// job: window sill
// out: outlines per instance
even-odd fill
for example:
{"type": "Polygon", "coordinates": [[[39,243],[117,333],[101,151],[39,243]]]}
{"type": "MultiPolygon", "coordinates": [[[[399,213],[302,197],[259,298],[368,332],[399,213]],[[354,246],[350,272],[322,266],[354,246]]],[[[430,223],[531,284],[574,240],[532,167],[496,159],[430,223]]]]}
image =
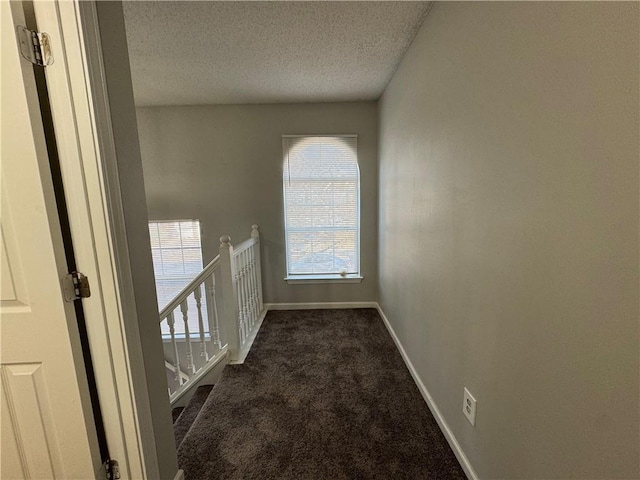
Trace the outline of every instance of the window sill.
{"type": "MultiPolygon", "coordinates": [[[[186,343],[186,335],[183,333],[175,333],[175,341],[178,343],[186,343]]],[[[200,333],[190,332],[189,338],[193,342],[200,342],[200,333]]],[[[172,343],[171,335],[169,334],[161,333],[163,343],[172,343]]],[[[209,332],[205,332],[204,338],[206,342],[211,341],[211,337],[209,332]]]]}
{"type": "Polygon", "coordinates": [[[355,274],[344,276],[337,274],[332,274],[330,275],[301,275],[286,277],[284,280],[289,284],[311,284],[334,283],[350,283],[352,284],[359,283],[363,280],[362,276],[355,274]]]}

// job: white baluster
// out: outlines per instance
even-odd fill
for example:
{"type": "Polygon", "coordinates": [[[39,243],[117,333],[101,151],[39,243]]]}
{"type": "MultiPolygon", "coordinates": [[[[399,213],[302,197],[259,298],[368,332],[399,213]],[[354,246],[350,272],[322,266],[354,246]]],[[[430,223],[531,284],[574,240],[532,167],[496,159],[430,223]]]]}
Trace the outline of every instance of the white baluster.
{"type": "Polygon", "coordinates": [[[252,227],[251,237],[256,239],[255,250],[255,263],[257,287],[258,303],[258,314],[261,314],[263,309],[262,285],[261,274],[260,244],[260,236],[258,226],[254,224],[252,227]]]}
{"type": "Polygon", "coordinates": [[[223,307],[222,324],[224,337],[228,344],[229,358],[232,362],[238,359],[240,344],[239,332],[238,295],[235,281],[235,262],[233,256],[233,247],[230,242],[231,240],[227,234],[220,238],[221,244],[219,248],[220,253],[221,271],[221,287],[223,303],[223,307]]]}
{"type": "Polygon", "coordinates": [[[246,282],[247,277],[246,274],[246,248],[242,253],[241,263],[242,265],[242,285],[244,293],[244,309],[245,313],[246,333],[247,338],[251,329],[251,318],[250,311],[248,307],[249,304],[248,299],[248,294],[246,282]]]}
{"type": "Polygon", "coordinates": [[[250,271],[250,253],[252,246],[245,251],[245,283],[247,295],[247,307],[248,315],[250,319],[250,331],[252,331],[255,324],[255,318],[252,300],[251,280],[250,271]]]}
{"type": "Polygon", "coordinates": [[[201,351],[200,356],[205,358],[207,362],[209,358],[208,353],[206,349],[205,336],[204,322],[203,318],[201,300],[202,296],[201,289],[202,285],[198,285],[194,291],[194,296],[196,303],[198,319],[199,334],[201,351]]]}
{"type": "Polygon", "coordinates": [[[173,350],[174,361],[173,365],[175,368],[175,378],[179,385],[183,385],[183,379],[180,373],[180,363],[179,359],[178,348],[175,336],[175,323],[174,316],[173,312],[170,312],[167,318],[167,322],[169,326],[170,333],[172,346],[173,350]]]}
{"type": "Polygon", "coordinates": [[[216,296],[215,271],[208,280],[209,286],[207,289],[210,299],[208,304],[209,312],[208,319],[212,342],[220,349],[222,347],[219,329],[219,325],[218,310],[216,296]]]}
{"type": "Polygon", "coordinates": [[[260,310],[258,290],[259,288],[258,284],[257,271],[256,257],[257,253],[256,253],[259,248],[259,244],[255,244],[252,253],[252,276],[254,284],[254,298],[256,314],[257,318],[260,314],[260,310]]]}
{"type": "Polygon", "coordinates": [[[251,331],[253,324],[253,319],[251,314],[250,305],[248,286],[247,279],[248,281],[247,270],[247,250],[245,249],[242,253],[242,257],[241,261],[242,265],[242,286],[244,293],[244,305],[246,324],[247,332],[247,336],[251,331]]]}
{"type": "Polygon", "coordinates": [[[238,297],[239,305],[241,345],[244,345],[247,335],[247,319],[245,305],[245,293],[242,285],[242,281],[243,271],[241,261],[241,255],[237,255],[235,258],[237,275],[236,276],[237,288],[239,296],[238,297]]]}
{"type": "Polygon", "coordinates": [[[237,262],[235,256],[232,261],[235,265],[235,270],[234,281],[235,289],[237,293],[237,320],[239,340],[239,345],[241,346],[244,340],[243,337],[243,333],[244,331],[242,307],[241,292],[239,288],[239,273],[237,269],[237,262]]]}
{"type": "Polygon", "coordinates": [[[186,351],[189,374],[189,376],[195,374],[195,365],[193,360],[193,356],[190,333],[189,329],[188,320],[188,308],[187,297],[181,302],[180,307],[183,318],[185,334],[186,346],[186,351]]]}
{"type": "Polygon", "coordinates": [[[256,321],[259,314],[258,309],[257,290],[257,286],[255,276],[255,251],[257,244],[251,246],[249,258],[249,275],[250,279],[251,299],[252,310],[256,321]]]}

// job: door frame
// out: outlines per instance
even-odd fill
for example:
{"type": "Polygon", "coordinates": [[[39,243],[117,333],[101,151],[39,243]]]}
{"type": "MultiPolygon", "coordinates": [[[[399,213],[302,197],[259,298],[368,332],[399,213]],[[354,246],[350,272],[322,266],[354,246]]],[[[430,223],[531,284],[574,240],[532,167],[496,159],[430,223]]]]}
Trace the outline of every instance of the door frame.
{"type": "MultiPolygon", "coordinates": [[[[146,379],[135,299],[116,156],[96,6],[95,2],[82,0],[64,1],[56,0],[52,2],[33,2],[39,30],[51,34],[55,69],[47,67],[47,84],[60,155],[60,164],[78,270],[87,275],[91,283],[91,298],[83,300],[91,353],[94,362],[96,380],[111,459],[118,461],[122,479],[160,478],[159,462],[156,454],[153,421],[149,407],[146,379]]],[[[175,478],[180,478],[182,472],[178,471],[175,478]]]]}

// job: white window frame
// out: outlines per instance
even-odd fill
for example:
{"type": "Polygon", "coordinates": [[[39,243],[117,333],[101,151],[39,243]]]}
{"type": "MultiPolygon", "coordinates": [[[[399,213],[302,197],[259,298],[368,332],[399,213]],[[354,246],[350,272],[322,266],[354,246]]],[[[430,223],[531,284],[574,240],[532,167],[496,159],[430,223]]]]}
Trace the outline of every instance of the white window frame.
{"type": "MultiPolygon", "coordinates": [[[[284,220],[286,272],[286,277],[283,279],[289,284],[312,284],[335,283],[348,283],[352,284],[359,283],[363,280],[361,273],[361,251],[360,246],[361,242],[360,238],[361,230],[361,217],[360,213],[361,205],[360,165],[357,164],[358,177],[357,186],[357,196],[358,198],[356,212],[357,228],[356,241],[357,273],[353,273],[344,275],[338,274],[316,274],[312,273],[304,274],[291,274],[290,272],[286,224],[286,211],[287,207],[286,190],[284,180],[284,170],[287,160],[288,152],[284,147],[284,139],[291,138],[306,138],[321,137],[334,138],[338,137],[349,138],[358,138],[357,134],[309,134],[305,135],[282,135],[283,143],[283,170],[282,174],[283,184],[283,210],[284,220]]],[[[358,159],[358,155],[356,150],[356,163],[358,159]]]]}

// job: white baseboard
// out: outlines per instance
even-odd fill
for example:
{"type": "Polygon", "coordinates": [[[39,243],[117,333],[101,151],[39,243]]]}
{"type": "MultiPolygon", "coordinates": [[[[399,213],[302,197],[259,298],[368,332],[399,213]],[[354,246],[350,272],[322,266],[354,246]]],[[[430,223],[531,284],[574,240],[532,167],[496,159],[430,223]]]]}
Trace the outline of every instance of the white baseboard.
{"type": "Polygon", "coordinates": [[[185,480],[184,471],[180,469],[181,470],[178,470],[174,478],[174,480],[185,480]]]}
{"type": "Polygon", "coordinates": [[[379,304],[375,303],[376,307],[385,325],[401,355],[419,390],[456,456],[469,480],[478,480],[478,477],[471,464],[444,418],[436,404],[417,372],[391,325],[388,319],[382,310],[379,304]]]}
{"type": "Polygon", "coordinates": [[[343,309],[366,308],[378,308],[378,304],[375,302],[325,302],[321,303],[275,303],[265,304],[265,308],[269,310],[296,310],[319,309],[343,309]]]}

